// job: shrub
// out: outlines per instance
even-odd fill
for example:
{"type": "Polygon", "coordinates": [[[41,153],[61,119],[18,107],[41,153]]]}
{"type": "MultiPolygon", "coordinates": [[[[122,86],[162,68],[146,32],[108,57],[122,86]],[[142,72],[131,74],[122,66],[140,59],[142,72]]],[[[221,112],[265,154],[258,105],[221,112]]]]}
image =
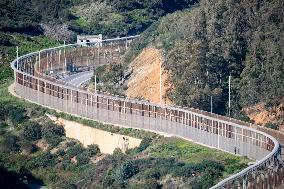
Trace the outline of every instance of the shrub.
{"type": "Polygon", "coordinates": [[[42,127],[42,126],[35,122],[30,122],[32,121],[25,123],[23,126],[23,133],[22,133],[24,138],[27,140],[35,141],[36,140],[40,139],[42,136],[42,131],[41,133],[42,127]]]}
{"type": "Polygon", "coordinates": [[[150,146],[150,145],[152,141],[152,139],[147,137],[146,137],[144,138],[143,138],[138,148],[137,147],[138,152],[142,152],[143,151],[149,146],[150,146]]]}
{"type": "Polygon", "coordinates": [[[26,152],[29,153],[33,153],[37,151],[38,150],[37,146],[32,143],[31,141],[27,140],[22,140],[20,144],[21,148],[21,150],[26,152]]]}
{"type": "Polygon", "coordinates": [[[84,151],[86,152],[81,153],[76,156],[77,164],[77,165],[81,166],[82,165],[88,164],[89,160],[89,156],[88,152],[84,151]]]}
{"type": "Polygon", "coordinates": [[[65,155],[67,153],[62,149],[58,149],[60,150],[57,150],[56,154],[57,156],[61,156],[61,157],[65,155]]]}
{"type": "Polygon", "coordinates": [[[121,165],[121,166],[117,168],[114,174],[114,178],[116,181],[129,179],[130,178],[139,172],[138,166],[134,165],[135,164],[131,161],[126,161],[126,162],[121,165]]]}
{"type": "Polygon", "coordinates": [[[217,178],[221,175],[221,171],[219,169],[215,169],[212,167],[207,167],[201,177],[198,178],[196,182],[194,182],[192,188],[194,189],[198,189],[203,188],[201,189],[209,188],[214,184],[217,178]]]}
{"type": "Polygon", "coordinates": [[[52,148],[53,147],[59,144],[62,140],[61,136],[63,136],[65,134],[63,126],[60,126],[55,124],[51,122],[48,123],[48,124],[43,127],[42,128],[42,132],[43,138],[48,142],[46,143],[50,144],[52,148]]]}
{"type": "Polygon", "coordinates": [[[35,157],[34,162],[36,166],[36,167],[40,167],[44,168],[46,167],[53,166],[55,163],[55,157],[49,152],[45,152],[43,153],[36,158],[35,157]]]}
{"type": "Polygon", "coordinates": [[[7,131],[7,129],[9,125],[7,123],[3,122],[0,121],[0,135],[4,135],[7,131]]]}
{"type": "Polygon", "coordinates": [[[66,156],[69,160],[70,159],[75,156],[84,152],[84,147],[83,149],[82,145],[78,144],[74,146],[69,148],[66,152],[66,156]]]}
{"type": "Polygon", "coordinates": [[[26,110],[22,107],[14,106],[13,107],[9,107],[9,110],[8,117],[10,120],[14,125],[18,123],[21,123],[28,118],[26,114],[26,110]]]}
{"type": "Polygon", "coordinates": [[[50,145],[51,149],[52,148],[56,146],[63,140],[60,136],[55,135],[50,137],[45,137],[46,142],[50,145]]]}
{"type": "Polygon", "coordinates": [[[94,144],[90,145],[88,145],[87,148],[87,150],[90,156],[94,156],[98,154],[99,152],[100,154],[100,150],[98,145],[94,144]]]}
{"type": "Polygon", "coordinates": [[[7,134],[4,138],[2,142],[0,143],[1,145],[0,149],[7,152],[11,151],[16,152],[18,152],[20,149],[20,145],[18,144],[19,140],[17,136],[11,134],[7,134]]]}
{"type": "Polygon", "coordinates": [[[68,147],[72,147],[76,145],[78,143],[74,141],[70,141],[66,143],[67,148],[68,147]]]}
{"type": "Polygon", "coordinates": [[[44,126],[42,132],[43,136],[48,137],[52,135],[63,136],[65,135],[65,132],[63,126],[54,124],[55,123],[49,122],[45,125],[44,126]]]}
{"type": "Polygon", "coordinates": [[[277,125],[273,123],[267,123],[266,122],[265,127],[272,129],[277,130],[279,129],[278,125],[277,125]]]}
{"type": "Polygon", "coordinates": [[[113,152],[113,156],[118,156],[123,155],[123,153],[120,148],[115,148],[115,150],[113,152]]]}

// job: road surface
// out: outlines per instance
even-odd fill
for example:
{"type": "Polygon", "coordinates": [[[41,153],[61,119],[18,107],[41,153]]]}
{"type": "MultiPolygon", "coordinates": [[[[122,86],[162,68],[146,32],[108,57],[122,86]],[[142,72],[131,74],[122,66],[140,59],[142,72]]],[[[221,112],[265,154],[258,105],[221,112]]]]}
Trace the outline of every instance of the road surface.
{"type": "Polygon", "coordinates": [[[81,72],[74,74],[73,74],[62,79],[60,80],[63,81],[78,88],[79,87],[84,83],[88,81],[92,78],[94,72],[93,71],[94,70],[89,71],[81,72]]]}

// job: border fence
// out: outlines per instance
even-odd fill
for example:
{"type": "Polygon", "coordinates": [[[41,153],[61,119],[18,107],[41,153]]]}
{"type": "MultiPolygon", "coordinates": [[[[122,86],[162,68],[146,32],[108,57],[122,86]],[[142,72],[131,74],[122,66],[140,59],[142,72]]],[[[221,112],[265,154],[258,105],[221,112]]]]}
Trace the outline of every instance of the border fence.
{"type": "Polygon", "coordinates": [[[65,45],[35,52],[19,57],[11,63],[15,78],[15,92],[20,96],[33,102],[43,105],[68,113],[112,124],[164,133],[184,138],[225,151],[238,155],[246,156],[252,159],[256,160],[256,162],[240,172],[229,177],[221,181],[211,188],[274,188],[284,186],[284,170],[281,158],[281,149],[278,141],[270,135],[255,128],[256,126],[241,121],[199,110],[157,104],[110,95],[102,94],[93,91],[77,88],[62,81],[55,79],[58,75],[66,75],[70,70],[75,69],[80,70],[95,68],[99,66],[113,63],[119,61],[120,57],[124,54],[129,46],[138,36],[103,40],[100,44],[95,43],[65,45]]]}

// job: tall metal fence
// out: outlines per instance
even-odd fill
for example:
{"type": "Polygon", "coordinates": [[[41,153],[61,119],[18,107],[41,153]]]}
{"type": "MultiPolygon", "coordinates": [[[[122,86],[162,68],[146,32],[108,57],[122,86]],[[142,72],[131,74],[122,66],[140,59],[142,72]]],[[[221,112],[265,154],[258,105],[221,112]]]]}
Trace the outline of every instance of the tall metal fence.
{"type": "Polygon", "coordinates": [[[279,185],[283,184],[284,172],[280,155],[280,146],[278,142],[274,137],[253,128],[248,124],[240,121],[198,110],[151,103],[150,102],[134,100],[111,95],[100,94],[95,91],[89,91],[76,88],[54,78],[60,75],[66,75],[70,69],[87,69],[119,61],[120,57],[124,54],[131,43],[137,36],[105,40],[100,44],[88,44],[82,45],[78,44],[66,45],[34,52],[20,57],[11,63],[15,76],[15,92],[20,96],[33,102],[43,105],[68,113],[112,124],[164,133],[175,136],[181,137],[228,152],[248,157],[257,160],[254,164],[234,175],[220,182],[211,188],[273,188],[279,185]]]}

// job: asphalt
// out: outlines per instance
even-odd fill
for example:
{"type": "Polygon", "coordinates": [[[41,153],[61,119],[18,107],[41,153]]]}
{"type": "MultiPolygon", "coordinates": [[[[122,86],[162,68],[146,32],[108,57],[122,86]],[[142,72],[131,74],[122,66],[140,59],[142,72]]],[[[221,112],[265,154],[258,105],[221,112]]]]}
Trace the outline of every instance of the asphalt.
{"type": "Polygon", "coordinates": [[[79,87],[84,83],[88,81],[92,78],[93,74],[93,71],[84,71],[86,72],[81,72],[74,74],[73,74],[62,79],[60,80],[65,82],[76,87],[79,87]]]}

